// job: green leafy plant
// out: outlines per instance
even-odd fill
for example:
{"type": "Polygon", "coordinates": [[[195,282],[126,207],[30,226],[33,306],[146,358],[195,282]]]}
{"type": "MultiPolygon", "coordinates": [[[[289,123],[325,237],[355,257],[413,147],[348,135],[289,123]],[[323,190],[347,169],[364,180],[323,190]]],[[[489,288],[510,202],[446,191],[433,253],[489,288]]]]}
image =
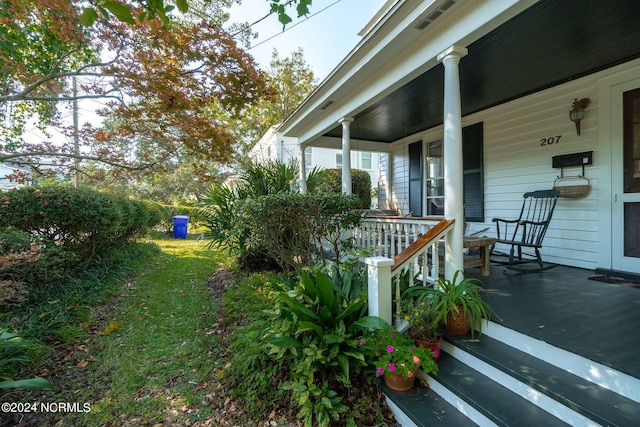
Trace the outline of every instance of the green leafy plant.
{"type": "Polygon", "coordinates": [[[357,199],[353,196],[325,193],[302,194],[292,193],[278,193],[247,201],[243,206],[242,220],[246,223],[245,228],[251,230],[251,240],[253,244],[263,247],[281,261],[283,268],[291,270],[308,266],[327,257],[338,263],[344,254],[354,248],[352,242],[344,233],[361,223],[362,212],[354,210],[357,206],[357,199]]]}
{"type": "MultiPolygon", "coordinates": [[[[437,373],[438,367],[434,360],[434,353],[427,348],[416,346],[411,338],[404,334],[398,332],[386,330],[379,330],[369,339],[373,340],[373,346],[377,355],[375,362],[377,376],[389,376],[392,374],[400,375],[405,379],[413,377],[419,368],[426,374],[433,373],[437,373]]],[[[362,339],[361,343],[364,347],[367,343],[367,339],[362,339]]]]}
{"type": "MultiPolygon", "coordinates": [[[[363,170],[355,169],[351,169],[352,179],[352,192],[359,200],[358,208],[363,209],[371,209],[371,192],[372,194],[371,179],[369,173],[363,170]]],[[[326,169],[319,172],[319,184],[316,191],[334,193],[342,193],[342,169],[339,168],[335,169],[326,169]]]]}
{"type": "Polygon", "coordinates": [[[384,327],[382,319],[366,316],[366,297],[361,294],[359,286],[354,286],[354,280],[343,272],[338,280],[321,271],[313,272],[308,270],[298,272],[298,280],[283,279],[282,283],[276,286],[278,301],[277,308],[272,311],[273,325],[267,333],[266,342],[272,345],[271,353],[276,360],[285,360],[289,364],[293,379],[289,387],[296,392],[296,402],[301,408],[299,416],[305,420],[305,425],[312,425],[314,417],[318,425],[325,425],[339,413],[334,393],[326,384],[331,378],[348,387],[350,383],[350,375],[365,368],[367,364],[365,357],[367,349],[361,346],[358,336],[369,327],[384,327]]]}
{"type": "Polygon", "coordinates": [[[439,278],[434,282],[433,287],[427,286],[419,286],[411,287],[403,294],[403,298],[416,297],[417,303],[426,302],[435,314],[435,321],[442,322],[446,325],[451,322],[453,316],[460,315],[467,317],[472,325],[471,330],[472,339],[475,339],[475,326],[481,334],[482,328],[481,319],[490,320],[495,313],[488,303],[480,295],[485,291],[480,280],[473,278],[464,278],[462,271],[457,271],[451,280],[439,278]]]}
{"type": "Polygon", "coordinates": [[[5,328],[0,328],[0,389],[8,389],[19,388],[31,390],[54,390],[52,384],[46,379],[41,377],[26,379],[14,380],[9,376],[9,372],[12,368],[14,364],[24,364],[30,360],[24,355],[24,351],[33,345],[30,341],[26,341],[17,334],[9,331],[5,328]]]}

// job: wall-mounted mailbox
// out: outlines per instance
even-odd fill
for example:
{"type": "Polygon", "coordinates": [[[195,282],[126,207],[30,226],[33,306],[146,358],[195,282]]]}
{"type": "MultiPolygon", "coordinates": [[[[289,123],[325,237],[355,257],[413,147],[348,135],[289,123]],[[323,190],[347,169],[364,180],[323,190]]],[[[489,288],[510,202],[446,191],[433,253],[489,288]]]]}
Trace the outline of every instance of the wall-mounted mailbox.
{"type": "Polygon", "coordinates": [[[561,168],[561,178],[564,174],[563,168],[566,167],[578,166],[582,166],[582,175],[579,176],[585,176],[584,170],[584,166],[588,165],[592,165],[593,151],[587,151],[589,152],[584,152],[568,154],[556,156],[552,157],[552,168],[561,168]]]}

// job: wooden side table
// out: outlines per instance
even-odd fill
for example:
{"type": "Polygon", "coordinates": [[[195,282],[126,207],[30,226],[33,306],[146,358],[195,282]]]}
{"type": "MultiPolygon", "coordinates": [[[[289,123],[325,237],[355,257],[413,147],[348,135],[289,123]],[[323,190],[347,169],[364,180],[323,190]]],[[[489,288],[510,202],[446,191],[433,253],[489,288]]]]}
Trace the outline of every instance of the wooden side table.
{"type": "Polygon", "coordinates": [[[475,255],[469,255],[465,256],[464,264],[464,268],[479,267],[482,276],[490,276],[490,247],[495,244],[496,240],[495,238],[483,237],[469,237],[465,236],[463,239],[463,247],[471,249],[475,248],[479,248],[479,257],[475,257],[475,255]]]}

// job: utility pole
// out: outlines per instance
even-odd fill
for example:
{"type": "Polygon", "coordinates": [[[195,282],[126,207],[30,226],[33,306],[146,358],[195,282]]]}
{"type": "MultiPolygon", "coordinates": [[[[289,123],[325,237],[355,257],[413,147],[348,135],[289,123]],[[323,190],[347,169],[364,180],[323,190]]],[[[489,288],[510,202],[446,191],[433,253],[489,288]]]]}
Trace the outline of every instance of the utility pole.
{"type": "Polygon", "coordinates": [[[74,168],[73,185],[77,188],[79,181],[80,154],[79,149],[78,109],[77,92],[77,85],[76,78],[75,76],[72,77],[73,93],[73,124],[74,156],[74,168]]]}

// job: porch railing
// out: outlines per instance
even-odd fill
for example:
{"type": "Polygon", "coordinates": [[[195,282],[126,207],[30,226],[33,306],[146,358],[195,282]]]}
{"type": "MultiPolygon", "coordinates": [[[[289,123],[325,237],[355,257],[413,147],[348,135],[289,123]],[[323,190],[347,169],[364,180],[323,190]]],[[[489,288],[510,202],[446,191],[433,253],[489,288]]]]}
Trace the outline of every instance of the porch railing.
{"type": "Polygon", "coordinates": [[[364,236],[362,242],[370,244],[369,248],[374,249],[374,256],[364,259],[368,269],[369,314],[381,317],[392,324],[392,319],[394,295],[397,300],[403,287],[415,286],[415,279],[419,280],[424,285],[434,282],[439,275],[440,269],[440,261],[443,257],[443,247],[440,243],[453,227],[455,221],[442,219],[391,219],[392,228],[384,224],[385,218],[376,218],[372,221],[366,220],[374,226],[365,225],[360,235],[356,234],[356,238],[364,236]],[[391,258],[385,254],[393,253],[390,248],[403,248],[391,258]],[[380,249],[376,249],[374,245],[377,240],[380,249]]]}
{"type": "Polygon", "coordinates": [[[382,217],[366,217],[362,222],[360,226],[355,229],[353,235],[355,239],[356,246],[360,248],[373,250],[373,255],[393,258],[407,248],[421,236],[425,234],[439,222],[442,218],[428,218],[382,217]]]}

